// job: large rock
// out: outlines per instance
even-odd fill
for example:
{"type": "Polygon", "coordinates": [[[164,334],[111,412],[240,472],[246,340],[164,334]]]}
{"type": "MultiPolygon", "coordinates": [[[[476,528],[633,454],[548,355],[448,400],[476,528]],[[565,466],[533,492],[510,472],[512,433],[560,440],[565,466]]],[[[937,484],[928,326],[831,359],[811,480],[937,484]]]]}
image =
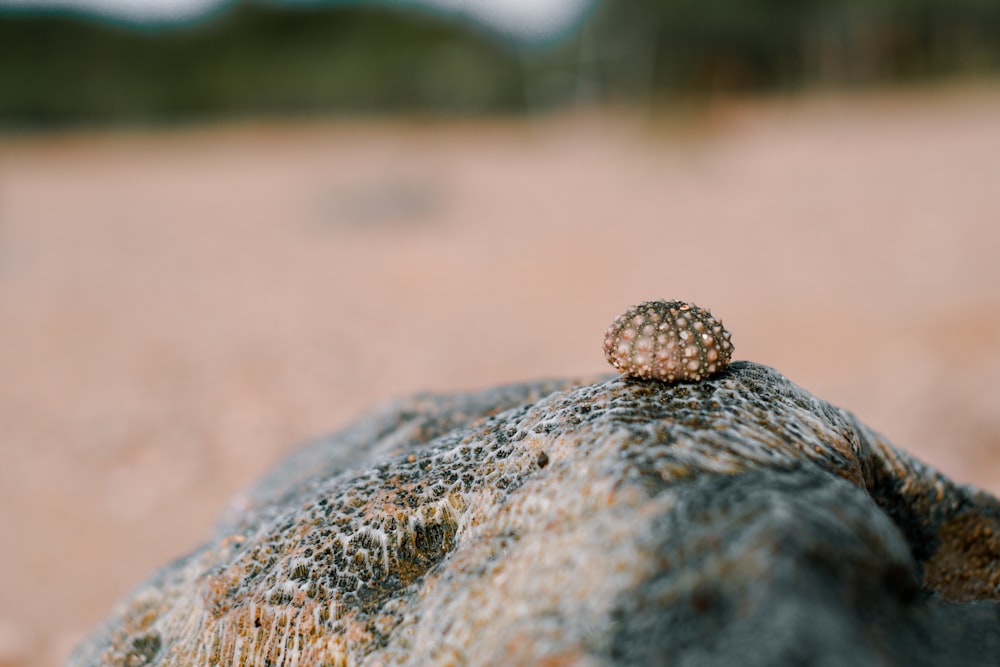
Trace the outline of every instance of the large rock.
{"type": "Polygon", "coordinates": [[[235,504],[208,545],[163,569],[128,598],[68,662],[73,666],[108,665],[588,665],[1000,665],[1000,504],[993,496],[953,482],[893,447],[846,412],[819,400],[767,367],[739,361],[711,380],[676,384],[615,378],[593,384],[566,382],[524,384],[465,395],[420,396],[392,404],[339,434],[296,452],[235,504]]]}

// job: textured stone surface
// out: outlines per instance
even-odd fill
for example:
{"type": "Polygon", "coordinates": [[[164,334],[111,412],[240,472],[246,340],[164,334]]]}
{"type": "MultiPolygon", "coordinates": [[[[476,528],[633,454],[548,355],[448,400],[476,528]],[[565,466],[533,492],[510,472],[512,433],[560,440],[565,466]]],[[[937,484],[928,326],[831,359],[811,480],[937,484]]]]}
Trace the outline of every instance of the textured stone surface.
{"type": "Polygon", "coordinates": [[[565,382],[527,384],[456,396],[421,396],[392,404],[332,438],[306,446],[234,503],[209,544],[163,569],[116,609],[107,623],[78,649],[68,664],[83,665],[651,665],[995,665],[1000,649],[1000,506],[994,497],[951,481],[893,447],[846,412],[817,399],[766,367],[737,361],[727,371],[701,382],[672,384],[615,378],[592,384],[565,382]]]}

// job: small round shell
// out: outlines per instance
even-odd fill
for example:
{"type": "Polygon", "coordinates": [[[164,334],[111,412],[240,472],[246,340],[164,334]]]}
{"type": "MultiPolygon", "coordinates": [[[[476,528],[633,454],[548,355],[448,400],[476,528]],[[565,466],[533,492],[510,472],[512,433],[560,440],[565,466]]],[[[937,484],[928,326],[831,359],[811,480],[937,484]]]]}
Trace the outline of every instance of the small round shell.
{"type": "Polygon", "coordinates": [[[617,317],[605,333],[604,350],[608,362],[627,376],[672,382],[684,380],[696,381],[722,371],[729,365],[733,350],[731,335],[710,312],[695,305],[680,301],[651,301],[632,307],[617,317]]]}

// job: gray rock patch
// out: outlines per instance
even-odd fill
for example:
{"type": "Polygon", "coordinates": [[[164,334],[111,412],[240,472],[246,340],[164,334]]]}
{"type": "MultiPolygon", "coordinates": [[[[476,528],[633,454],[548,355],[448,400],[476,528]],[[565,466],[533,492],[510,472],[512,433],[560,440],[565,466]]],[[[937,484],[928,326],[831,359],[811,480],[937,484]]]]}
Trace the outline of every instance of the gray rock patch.
{"type": "Polygon", "coordinates": [[[539,382],[453,396],[424,395],[390,404],[336,436],[305,446],[234,503],[208,544],[158,573],[123,602],[69,660],[70,667],[101,665],[549,665],[996,665],[1000,647],[1000,502],[980,491],[953,482],[889,444],[849,414],[810,395],[770,368],[736,361],[725,372],[699,382],[673,384],[616,378],[590,384],[577,381],[539,382]]]}

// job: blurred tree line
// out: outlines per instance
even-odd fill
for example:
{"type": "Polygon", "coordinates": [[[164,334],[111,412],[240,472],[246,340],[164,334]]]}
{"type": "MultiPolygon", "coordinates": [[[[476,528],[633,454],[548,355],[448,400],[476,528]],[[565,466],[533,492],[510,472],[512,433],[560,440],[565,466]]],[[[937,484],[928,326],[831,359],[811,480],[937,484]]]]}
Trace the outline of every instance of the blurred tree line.
{"type": "Polygon", "coordinates": [[[604,0],[562,38],[534,44],[514,41],[446,15],[381,5],[311,3],[285,5],[244,0],[191,25],[155,28],[97,21],[80,15],[31,12],[0,7],[0,128],[124,122],[168,122],[232,115],[348,113],[507,113],[552,108],[585,100],[648,104],[689,96],[799,89],[814,86],[853,86],[932,79],[967,74],[992,76],[1000,72],[1000,3],[995,0],[604,0]]]}

